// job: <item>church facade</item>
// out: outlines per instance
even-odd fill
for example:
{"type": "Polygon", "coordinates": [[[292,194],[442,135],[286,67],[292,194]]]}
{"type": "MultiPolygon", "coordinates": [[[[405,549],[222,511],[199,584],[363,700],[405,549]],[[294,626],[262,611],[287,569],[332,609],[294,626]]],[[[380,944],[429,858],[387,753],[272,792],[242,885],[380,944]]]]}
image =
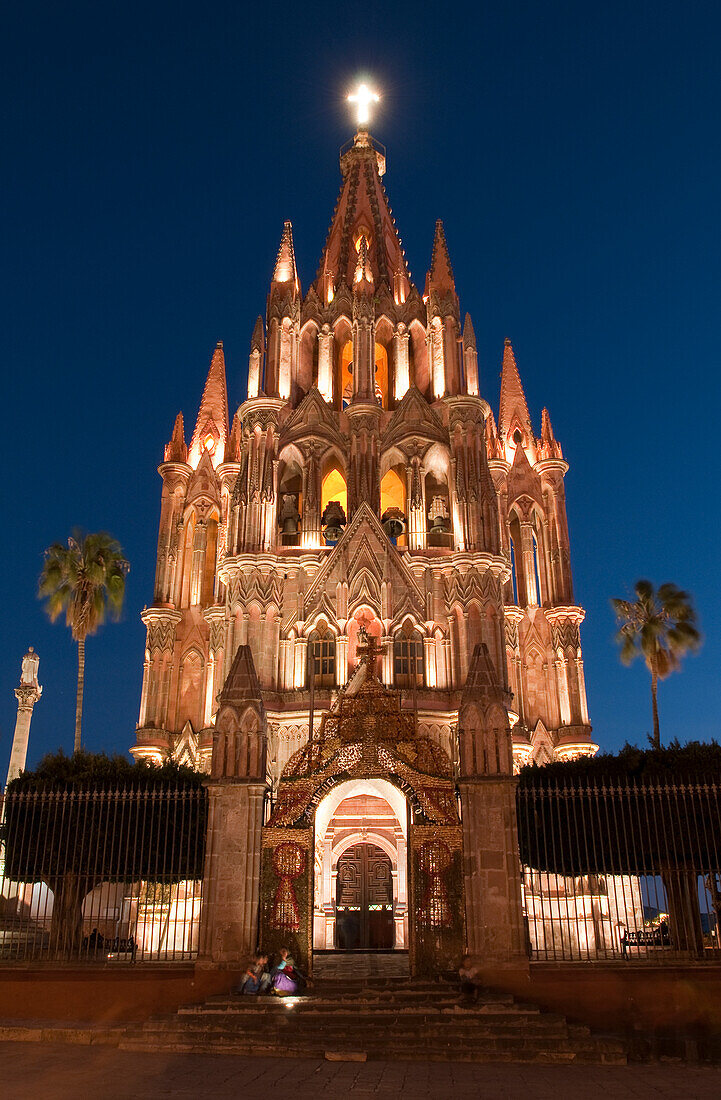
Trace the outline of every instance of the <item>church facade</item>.
{"type": "Polygon", "coordinates": [[[194,430],[188,444],[179,413],[159,471],[163,482],[154,597],[143,613],[147,634],[141,706],[133,753],[138,758],[180,760],[210,773],[211,817],[205,951],[209,958],[231,958],[253,946],[252,910],[282,937],[300,936],[296,951],[349,946],[412,947],[435,919],[479,951],[487,929],[507,923],[512,938],[498,952],[521,953],[518,870],[507,869],[505,890],[489,880],[479,836],[494,819],[498,860],[513,862],[513,772],[525,763],[595,753],[587,709],[579,630],[585,612],[574,602],[564,490],[567,465],[545,409],[536,436],[510,340],[504,344],[498,417],[482,395],[472,318],[462,315],[443,225],[436,223],[430,266],[422,289],[413,284],[383,184],[386,151],[362,128],[341,154],[341,188],[315,279],[303,294],[294,254],[292,226],[285,222],[264,315],[255,322],[250,345],[247,399],[229,416],[223,344],[213,354],[194,430]],[[243,878],[249,894],[228,900],[228,883],[243,878]],[[510,917],[497,907],[507,895],[510,917]]]}

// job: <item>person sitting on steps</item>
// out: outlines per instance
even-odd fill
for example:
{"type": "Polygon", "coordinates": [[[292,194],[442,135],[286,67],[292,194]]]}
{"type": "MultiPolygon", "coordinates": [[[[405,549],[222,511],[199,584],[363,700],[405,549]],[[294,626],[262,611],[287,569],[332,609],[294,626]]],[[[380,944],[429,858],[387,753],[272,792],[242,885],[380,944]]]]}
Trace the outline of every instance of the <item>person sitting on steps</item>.
{"type": "Polygon", "coordinates": [[[238,986],[237,993],[247,995],[261,995],[267,993],[271,984],[271,975],[268,969],[268,956],[259,950],[254,957],[254,961],[246,970],[238,986]]]}
{"type": "Polygon", "coordinates": [[[481,985],[478,973],[478,968],[473,965],[471,956],[467,954],[463,956],[459,970],[459,974],[462,998],[460,1003],[469,1004],[475,1004],[478,999],[479,990],[481,985]]]}
{"type": "Polygon", "coordinates": [[[280,961],[272,972],[272,992],[280,996],[297,994],[303,991],[307,984],[306,980],[295,964],[294,960],[286,946],[280,949],[280,961]]]}

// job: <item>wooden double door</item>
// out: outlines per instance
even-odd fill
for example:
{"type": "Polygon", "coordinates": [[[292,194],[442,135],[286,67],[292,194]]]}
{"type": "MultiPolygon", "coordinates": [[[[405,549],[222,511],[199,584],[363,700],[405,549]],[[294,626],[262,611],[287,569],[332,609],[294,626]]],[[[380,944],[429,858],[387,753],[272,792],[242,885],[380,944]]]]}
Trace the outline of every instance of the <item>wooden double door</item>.
{"type": "Polygon", "coordinates": [[[338,859],[336,894],[336,947],[340,950],[387,950],[394,948],[393,891],[392,866],[390,858],[380,847],[371,843],[360,843],[346,850],[338,859]]]}

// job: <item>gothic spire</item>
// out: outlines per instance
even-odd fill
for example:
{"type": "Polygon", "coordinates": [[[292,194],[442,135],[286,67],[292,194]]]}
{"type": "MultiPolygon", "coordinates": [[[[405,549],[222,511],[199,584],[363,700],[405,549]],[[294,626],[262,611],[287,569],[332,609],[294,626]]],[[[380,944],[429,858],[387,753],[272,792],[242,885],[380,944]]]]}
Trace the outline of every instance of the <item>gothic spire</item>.
{"type": "Polygon", "coordinates": [[[525,436],[523,445],[529,445],[534,438],[530,415],[510,339],[506,338],[505,342],[501,380],[500,404],[498,430],[503,439],[509,439],[517,429],[525,436]]]}
{"type": "Polygon", "coordinates": [[[428,278],[428,285],[430,290],[447,291],[455,291],[455,282],[442,220],[438,218],[436,222],[431,262],[428,278]]]}
{"type": "Polygon", "coordinates": [[[195,428],[191,442],[189,460],[191,465],[196,469],[203,450],[209,451],[215,467],[223,460],[225,447],[228,436],[228,406],[223,342],[219,341],[213,354],[204,389],[195,428]]]}
{"type": "Polygon", "coordinates": [[[185,441],[183,413],[179,412],[176,417],[172,434],[171,439],[165,448],[164,457],[164,461],[169,462],[185,462],[187,459],[187,447],[185,441]]]}
{"type": "Polygon", "coordinates": [[[322,300],[328,300],[328,287],[345,282],[349,287],[353,284],[361,238],[365,235],[368,251],[368,258],[376,286],[384,280],[392,290],[395,279],[410,278],[403,250],[381,178],[385,168],[385,154],[367,131],[359,130],[352,145],[341,157],[342,184],[317,273],[315,288],[322,300]]]}
{"type": "Polygon", "coordinates": [[[287,284],[289,283],[293,285],[294,292],[298,293],[301,289],[296,266],[291,222],[286,219],[273,272],[273,283],[287,284]]]}

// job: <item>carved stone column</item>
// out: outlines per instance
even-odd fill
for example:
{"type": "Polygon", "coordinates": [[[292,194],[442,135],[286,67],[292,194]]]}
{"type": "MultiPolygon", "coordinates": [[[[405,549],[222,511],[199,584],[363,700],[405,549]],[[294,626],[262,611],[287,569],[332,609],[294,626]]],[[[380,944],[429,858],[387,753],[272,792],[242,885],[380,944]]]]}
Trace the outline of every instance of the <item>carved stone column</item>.
{"type": "Polygon", "coordinates": [[[396,327],[393,337],[395,382],[395,401],[400,401],[408,390],[410,386],[409,341],[409,333],[405,324],[401,321],[396,327]]]}
{"type": "Polygon", "coordinates": [[[419,455],[412,455],[407,472],[407,494],[409,517],[408,541],[410,550],[422,550],[426,548],[427,538],[426,530],[427,526],[425,511],[425,496],[423,488],[423,478],[421,472],[419,455]]]}
{"type": "Polygon", "coordinates": [[[392,687],[393,683],[393,638],[387,635],[382,637],[381,641],[382,649],[382,682],[388,687],[392,687]]]}
{"type": "Polygon", "coordinates": [[[333,398],[333,358],[334,336],[329,324],[325,323],[318,335],[318,389],[325,401],[332,402],[333,398]]]}
{"type": "Polygon", "coordinates": [[[432,394],[434,399],[442,398],[446,391],[446,383],[444,357],[444,324],[440,317],[436,316],[431,321],[428,332],[429,357],[431,372],[432,394]]]}
{"type": "Polygon", "coordinates": [[[34,705],[42,696],[42,688],[37,681],[37,668],[40,661],[31,649],[23,661],[23,671],[20,684],[14,691],[17,701],[17,714],[6,784],[18,776],[25,769],[30,727],[34,705]],[[26,666],[33,676],[26,675],[26,666]]]}

